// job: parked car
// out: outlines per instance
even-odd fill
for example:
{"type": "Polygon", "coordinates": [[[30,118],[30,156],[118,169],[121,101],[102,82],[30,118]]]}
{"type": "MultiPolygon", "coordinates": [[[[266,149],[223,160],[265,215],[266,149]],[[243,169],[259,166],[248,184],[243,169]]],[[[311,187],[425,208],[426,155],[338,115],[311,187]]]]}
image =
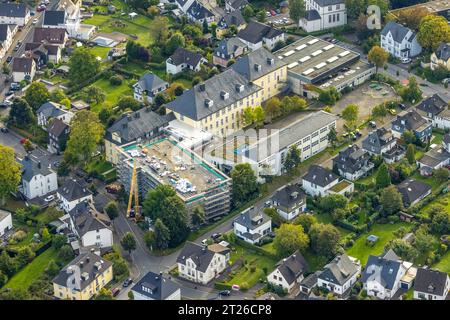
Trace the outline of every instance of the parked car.
{"type": "Polygon", "coordinates": [[[405,104],[401,103],[400,104],[399,102],[398,107],[403,110],[407,109],[407,106],[405,104]]]}
{"type": "Polygon", "coordinates": [[[0,130],[2,133],[8,133],[9,131],[9,129],[5,127],[2,127],[0,130]]]}
{"type": "Polygon", "coordinates": [[[230,296],[231,292],[230,290],[223,290],[219,292],[219,295],[224,296],[230,296]]]}
{"type": "Polygon", "coordinates": [[[121,185],[116,183],[112,183],[107,185],[106,186],[105,188],[108,193],[110,193],[114,194],[120,191],[121,187],[121,185]]]}
{"type": "Polygon", "coordinates": [[[55,198],[55,196],[53,195],[49,195],[51,196],[47,196],[44,200],[46,202],[50,202],[54,200],[55,198]]]}
{"type": "Polygon", "coordinates": [[[368,123],[371,128],[376,128],[377,126],[375,122],[376,121],[369,121],[369,123],[368,123]]]}
{"type": "Polygon", "coordinates": [[[10,89],[11,90],[15,91],[20,90],[20,84],[17,82],[13,82],[12,84],[11,82],[10,89]]]}
{"type": "Polygon", "coordinates": [[[442,80],[442,84],[446,85],[444,84],[450,84],[450,78],[446,78],[442,80]]]}
{"type": "Polygon", "coordinates": [[[112,291],[112,296],[115,297],[120,293],[120,289],[118,288],[114,288],[112,291]]]}
{"type": "Polygon", "coordinates": [[[412,60],[409,58],[402,58],[401,61],[401,63],[406,64],[410,63],[412,60]]]}
{"type": "Polygon", "coordinates": [[[123,286],[124,287],[128,287],[131,283],[132,285],[133,280],[130,278],[128,278],[124,281],[123,286]]]}
{"type": "Polygon", "coordinates": [[[207,245],[208,239],[204,239],[201,241],[202,245],[207,245]]]}
{"type": "Polygon", "coordinates": [[[37,24],[38,20],[39,19],[34,18],[36,19],[33,19],[32,23],[33,25],[37,24]]]}
{"type": "Polygon", "coordinates": [[[389,109],[389,112],[390,114],[395,116],[397,113],[398,112],[394,109],[389,109]]]}
{"type": "Polygon", "coordinates": [[[12,56],[8,56],[6,60],[7,63],[10,63],[12,60],[13,59],[12,56]]]}
{"type": "Polygon", "coordinates": [[[222,234],[220,233],[215,233],[211,235],[211,238],[214,240],[216,240],[222,236],[222,234]]]}

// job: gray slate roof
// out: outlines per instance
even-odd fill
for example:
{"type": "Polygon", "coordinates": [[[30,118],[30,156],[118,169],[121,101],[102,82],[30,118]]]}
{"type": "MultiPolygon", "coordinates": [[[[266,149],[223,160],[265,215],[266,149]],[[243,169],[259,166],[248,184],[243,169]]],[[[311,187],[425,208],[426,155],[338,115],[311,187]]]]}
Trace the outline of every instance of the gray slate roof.
{"type": "Polygon", "coordinates": [[[246,23],[244,18],[242,15],[240,10],[236,10],[232,12],[227,14],[226,14],[222,17],[218,23],[218,27],[221,28],[228,28],[233,25],[238,26],[239,26],[246,23]]]}
{"type": "Polygon", "coordinates": [[[437,94],[433,94],[433,95],[425,99],[419,104],[415,107],[419,110],[423,112],[427,115],[430,113],[434,116],[438,114],[444,110],[448,105],[448,103],[444,100],[437,94]]]}
{"type": "Polygon", "coordinates": [[[297,249],[292,255],[287,258],[280,260],[277,264],[277,268],[283,276],[289,285],[295,282],[304,272],[308,271],[309,267],[308,263],[299,251],[297,249]]]}
{"type": "Polygon", "coordinates": [[[337,166],[341,170],[345,172],[353,173],[358,171],[367,166],[368,162],[369,162],[370,156],[367,152],[356,145],[352,145],[352,146],[345,149],[339,152],[338,156],[333,159],[333,166],[337,166]]]}
{"type": "Polygon", "coordinates": [[[315,184],[321,187],[324,187],[339,179],[339,177],[333,173],[333,172],[318,165],[311,165],[308,171],[302,178],[302,179],[315,184]]]}
{"type": "Polygon", "coordinates": [[[50,11],[45,11],[43,25],[57,26],[65,23],[65,11],[60,11],[52,10],[50,11]]]}
{"type": "Polygon", "coordinates": [[[149,108],[144,108],[128,114],[123,114],[121,118],[116,121],[113,125],[106,130],[106,139],[111,140],[112,133],[117,133],[121,138],[121,144],[131,142],[140,137],[144,137],[146,133],[165,126],[173,119],[173,114],[164,115],[160,115],[154,112],[149,108]]]}
{"type": "Polygon", "coordinates": [[[171,64],[176,65],[187,64],[193,67],[196,67],[200,62],[202,58],[202,55],[198,53],[193,52],[183,48],[177,48],[173,54],[168,59],[171,64]]]}
{"type": "Polygon", "coordinates": [[[445,134],[443,138],[443,142],[446,144],[450,144],[450,133],[446,133],[448,134],[445,134]]]}
{"type": "Polygon", "coordinates": [[[164,300],[174,293],[178,290],[180,290],[180,288],[176,283],[162,275],[157,274],[152,272],[149,272],[141,278],[132,288],[132,291],[136,292],[149,298],[153,300],[164,300]]]}
{"type": "Polygon", "coordinates": [[[13,25],[5,24],[0,24],[0,44],[1,46],[1,42],[7,40],[8,30],[10,30],[14,27],[13,25]]]}
{"type": "Polygon", "coordinates": [[[384,146],[392,141],[393,137],[392,132],[383,127],[369,133],[367,137],[362,141],[362,145],[363,149],[370,151],[374,151],[370,148],[374,147],[376,151],[381,150],[384,146]]]}
{"type": "Polygon", "coordinates": [[[41,175],[46,176],[54,172],[49,168],[50,164],[47,157],[44,156],[38,157],[32,154],[29,154],[24,157],[21,162],[22,168],[22,179],[29,182],[34,177],[40,174],[41,175]]]}
{"type": "Polygon", "coordinates": [[[36,112],[38,115],[41,114],[47,119],[51,118],[55,118],[62,115],[66,113],[63,109],[62,111],[62,106],[56,103],[52,102],[49,101],[40,106],[38,110],[36,112]]]}
{"type": "Polygon", "coordinates": [[[442,163],[447,161],[450,157],[450,154],[445,148],[441,147],[439,148],[435,148],[430,150],[423,155],[418,161],[419,162],[429,167],[434,169],[442,163]]]}
{"type": "Polygon", "coordinates": [[[358,272],[358,269],[355,265],[349,258],[345,253],[334,258],[333,261],[326,265],[323,270],[318,277],[319,278],[337,285],[342,285],[346,283],[350,278],[358,272]]]}
{"type": "Polygon", "coordinates": [[[180,96],[173,101],[167,104],[166,108],[196,121],[200,120],[260,90],[260,87],[249,83],[245,77],[236,72],[232,69],[228,69],[223,72],[207,80],[203,83],[195,85],[194,87],[186,91],[180,96]],[[237,87],[243,85],[243,90],[239,93],[237,87]],[[225,97],[228,92],[228,98],[225,97]]]}
{"type": "Polygon", "coordinates": [[[99,219],[94,216],[98,213],[89,202],[85,200],[74,207],[69,213],[69,214],[80,237],[91,231],[93,231],[106,228],[106,229],[110,229],[107,225],[99,219]]]}
{"type": "Polygon", "coordinates": [[[177,259],[177,263],[186,264],[187,259],[191,258],[196,265],[196,270],[201,272],[205,272],[210,264],[213,258],[216,253],[212,251],[207,248],[205,248],[201,245],[191,242],[187,242],[186,244],[180,253],[177,259]]]}
{"type": "Polygon", "coordinates": [[[12,72],[24,72],[31,73],[34,60],[32,58],[22,57],[16,57],[13,60],[12,72]]]}
{"type": "Polygon", "coordinates": [[[59,285],[66,287],[73,286],[77,291],[81,291],[85,289],[95,279],[97,275],[101,274],[110,267],[112,266],[112,263],[108,261],[103,259],[94,253],[88,252],[89,253],[81,254],[78,256],[65,267],[60,272],[53,280],[53,282],[59,285]],[[67,270],[75,270],[75,266],[79,268],[80,272],[78,274],[77,272],[73,273],[67,270]],[[85,272],[89,277],[85,282],[81,277],[85,272]]]}
{"type": "Polygon", "coordinates": [[[240,58],[233,64],[231,68],[240,74],[246,77],[247,81],[253,81],[287,64],[281,60],[277,57],[264,48],[260,48],[240,58]],[[260,65],[260,70],[256,67],[260,65]]]}
{"type": "Polygon", "coordinates": [[[69,128],[69,126],[59,119],[55,119],[49,126],[48,129],[48,133],[54,135],[55,137],[59,137],[65,133],[65,130],[69,128]]]}
{"type": "Polygon", "coordinates": [[[345,0],[314,0],[314,2],[315,2],[322,7],[332,5],[340,4],[344,4],[345,2],[345,0]]]}
{"type": "Polygon", "coordinates": [[[190,7],[188,8],[187,13],[188,14],[195,18],[196,20],[200,20],[214,16],[214,14],[199,2],[195,1],[194,1],[190,7]]]}
{"type": "Polygon", "coordinates": [[[57,191],[59,194],[69,201],[71,201],[83,198],[87,196],[92,195],[92,192],[86,188],[81,186],[76,180],[67,180],[57,191]]]}
{"type": "Polygon", "coordinates": [[[142,90],[145,90],[150,92],[154,90],[168,86],[168,83],[156,75],[152,73],[147,72],[141,77],[137,83],[137,85],[139,85],[142,90]]]}
{"type": "Polygon", "coordinates": [[[446,284],[448,277],[446,273],[436,270],[430,269],[418,268],[414,284],[414,291],[417,291],[429,294],[437,295],[442,296],[445,294],[446,284]]]}
{"type": "MultiPolygon", "coordinates": [[[[381,31],[381,35],[385,36],[390,32],[395,42],[397,42],[401,43],[409,31],[412,31],[408,28],[403,26],[402,25],[392,21],[389,21],[381,31]]],[[[411,38],[408,40],[412,40],[411,38]]]]}
{"type": "Polygon", "coordinates": [[[234,223],[237,224],[241,225],[245,227],[249,230],[253,230],[257,228],[268,221],[271,221],[271,218],[263,212],[253,207],[251,208],[246,210],[242,212],[241,213],[238,217],[234,219],[234,223]]]}
{"type": "Polygon", "coordinates": [[[254,21],[250,21],[246,27],[238,32],[237,35],[240,38],[251,43],[255,44],[261,42],[265,38],[271,39],[283,34],[283,30],[279,30],[267,25],[254,21]]]}
{"type": "Polygon", "coordinates": [[[0,16],[12,17],[19,18],[24,18],[27,14],[29,11],[26,6],[25,4],[5,3],[1,3],[0,8],[0,16]]]}
{"type": "Polygon", "coordinates": [[[231,1],[231,6],[235,9],[236,9],[240,8],[249,4],[250,3],[246,0],[234,0],[236,1],[231,0],[230,3],[231,1]]]}
{"type": "Polygon", "coordinates": [[[313,9],[314,10],[307,10],[305,13],[305,19],[308,21],[320,20],[321,18],[319,12],[317,10],[313,9]]]}
{"type": "Polygon", "coordinates": [[[396,278],[399,271],[401,267],[401,261],[399,261],[399,257],[392,251],[394,250],[389,250],[381,255],[377,256],[370,255],[367,262],[366,266],[361,278],[361,282],[365,283],[369,281],[375,280],[379,281],[381,285],[385,288],[390,290],[394,287],[396,278]]]}
{"type": "Polygon", "coordinates": [[[402,127],[407,130],[413,131],[417,130],[423,126],[427,124],[427,120],[420,115],[416,110],[411,110],[404,115],[400,115],[393,121],[392,122],[392,127],[397,126],[402,127]],[[404,121],[404,124],[402,124],[402,121],[404,121]]]}
{"type": "Polygon", "coordinates": [[[221,40],[218,45],[214,52],[215,56],[222,56],[222,54],[226,57],[224,58],[229,58],[240,48],[245,48],[246,44],[242,42],[239,38],[235,37],[231,37],[233,38],[225,39],[221,40]]]}
{"type": "Polygon", "coordinates": [[[407,206],[431,191],[432,187],[426,183],[416,180],[412,179],[408,179],[396,186],[398,190],[401,194],[404,202],[406,206],[407,206]]]}
{"type": "Polygon", "coordinates": [[[437,49],[436,49],[435,53],[438,59],[445,61],[448,61],[450,58],[450,43],[441,43],[437,49]]]}
{"type": "Polygon", "coordinates": [[[299,185],[292,184],[288,184],[278,189],[272,197],[272,201],[277,202],[281,206],[285,208],[293,208],[299,205],[306,203],[306,195],[299,185]]]}

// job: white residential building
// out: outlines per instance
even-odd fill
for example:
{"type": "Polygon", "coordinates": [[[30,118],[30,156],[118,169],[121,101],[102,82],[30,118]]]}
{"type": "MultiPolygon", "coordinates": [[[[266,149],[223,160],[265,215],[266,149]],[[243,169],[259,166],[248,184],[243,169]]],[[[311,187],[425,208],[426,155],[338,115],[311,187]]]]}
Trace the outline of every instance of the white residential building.
{"type": "Polygon", "coordinates": [[[245,28],[239,31],[236,36],[252,51],[256,50],[260,48],[264,45],[270,50],[274,49],[275,45],[280,41],[285,41],[285,35],[283,31],[261,23],[254,21],[250,21],[245,28]]]}
{"type": "Polygon", "coordinates": [[[305,0],[305,6],[306,12],[304,17],[299,20],[299,26],[307,32],[313,32],[342,26],[347,24],[347,16],[345,0],[305,0]]]}
{"type": "Polygon", "coordinates": [[[413,295],[414,299],[427,300],[445,300],[449,292],[450,288],[450,278],[448,274],[443,272],[431,269],[419,268],[417,272],[414,284],[414,291],[413,295]]]}
{"type": "Polygon", "coordinates": [[[204,58],[203,58],[201,54],[190,51],[180,47],[176,49],[176,50],[166,61],[166,72],[170,74],[177,74],[186,70],[196,72],[200,71],[201,65],[208,61],[204,58]]]}
{"type": "Polygon", "coordinates": [[[16,25],[4,24],[0,24],[0,60],[3,59],[3,58],[10,48],[13,41],[14,37],[18,30],[18,26],[16,25]]]}
{"type": "Polygon", "coordinates": [[[271,272],[267,277],[267,281],[274,286],[282,288],[287,292],[290,293],[299,288],[299,284],[304,278],[303,274],[307,271],[309,267],[306,261],[298,250],[287,258],[285,258],[278,262],[274,271],[271,272]]]}
{"type": "Polygon", "coordinates": [[[402,262],[399,257],[395,254],[393,250],[390,250],[379,256],[370,255],[367,262],[364,272],[362,275],[361,280],[363,287],[366,291],[368,296],[372,296],[381,299],[391,299],[396,293],[401,286],[401,280],[409,268],[413,264],[402,262]]]}
{"type": "Polygon", "coordinates": [[[30,12],[28,9],[26,4],[22,3],[23,4],[11,3],[1,3],[0,8],[0,24],[11,24],[21,26],[21,27],[27,24],[30,18],[30,12]]]}
{"type": "Polygon", "coordinates": [[[181,300],[181,290],[179,286],[170,279],[160,273],[160,274],[150,272],[145,275],[135,284],[131,290],[133,293],[134,300],[181,300]]]}
{"type": "Polygon", "coordinates": [[[32,154],[28,154],[21,160],[22,170],[22,180],[20,190],[28,200],[43,196],[58,189],[57,177],[57,173],[51,166],[46,157],[37,157],[32,154]]]}
{"type": "Polygon", "coordinates": [[[36,71],[36,64],[33,58],[21,57],[15,57],[13,60],[12,69],[13,81],[16,82],[20,82],[24,80],[31,82],[33,79],[35,75],[36,71]]]}
{"type": "Polygon", "coordinates": [[[277,213],[285,220],[290,221],[297,217],[301,213],[306,211],[306,196],[305,194],[298,185],[288,184],[278,189],[272,197],[270,201],[272,206],[276,209],[277,213]]]}
{"type": "Polygon", "coordinates": [[[106,225],[111,223],[105,215],[98,212],[95,208],[92,202],[86,200],[76,205],[72,210],[69,211],[70,223],[70,228],[74,234],[75,234],[79,237],[82,247],[90,247],[94,246],[100,248],[109,248],[113,246],[113,234],[110,226],[106,225]]]}
{"type": "Polygon", "coordinates": [[[133,85],[134,93],[134,97],[137,101],[144,102],[145,99],[149,103],[153,103],[155,96],[159,93],[161,93],[166,90],[170,85],[157,76],[152,73],[145,73],[139,80],[136,84],[133,85]]]}
{"type": "Polygon", "coordinates": [[[68,213],[73,209],[74,209],[76,205],[82,202],[87,200],[92,202],[93,200],[92,192],[85,187],[81,186],[76,180],[69,180],[57,190],[57,197],[61,202],[61,208],[68,213]]]}
{"type": "Polygon", "coordinates": [[[422,49],[417,40],[417,35],[414,31],[395,22],[389,21],[381,31],[381,47],[388,52],[393,56],[399,58],[410,58],[416,56],[421,53],[422,49]]]}
{"type": "Polygon", "coordinates": [[[62,105],[52,102],[45,102],[36,112],[38,125],[42,127],[45,131],[52,119],[59,119],[67,125],[69,125],[71,120],[75,114],[70,111],[64,110],[62,105]]]}
{"type": "Polygon", "coordinates": [[[353,286],[356,282],[358,277],[361,273],[361,268],[360,264],[358,260],[352,257],[347,256],[345,253],[333,259],[333,261],[326,265],[318,276],[317,281],[317,286],[328,289],[329,291],[341,296],[347,293],[353,286]]]}
{"type": "Polygon", "coordinates": [[[11,230],[13,226],[12,221],[12,217],[11,213],[0,209],[0,237],[4,235],[7,231],[11,230]]]}
{"type": "Polygon", "coordinates": [[[228,265],[230,254],[229,249],[218,244],[207,247],[190,242],[187,242],[177,259],[178,270],[179,276],[196,283],[207,284],[221,273],[228,265]]]}
{"type": "Polygon", "coordinates": [[[339,177],[332,172],[318,165],[312,165],[306,174],[302,178],[302,186],[306,193],[312,196],[324,196],[328,195],[328,190],[334,186],[339,182],[339,177]]]}
{"type": "Polygon", "coordinates": [[[255,244],[259,243],[262,239],[272,231],[272,222],[271,218],[261,211],[256,209],[254,206],[242,212],[235,220],[233,224],[234,230],[234,234],[241,239],[251,244],[255,244]]]}

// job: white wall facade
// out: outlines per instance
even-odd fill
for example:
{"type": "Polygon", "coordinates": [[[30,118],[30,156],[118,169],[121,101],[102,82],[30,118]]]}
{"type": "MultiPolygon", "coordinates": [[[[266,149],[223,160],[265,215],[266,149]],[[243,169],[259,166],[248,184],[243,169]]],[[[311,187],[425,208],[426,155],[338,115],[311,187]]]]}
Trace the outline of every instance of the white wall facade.
{"type": "Polygon", "coordinates": [[[113,243],[113,235],[111,230],[107,228],[103,228],[95,231],[90,231],[85,234],[81,238],[82,246],[85,247],[94,246],[94,245],[99,247],[104,248],[112,247],[113,243]]]}
{"type": "Polygon", "coordinates": [[[342,285],[337,285],[324,279],[318,278],[317,283],[318,287],[324,287],[328,289],[330,291],[338,295],[342,295],[344,293],[356,283],[358,275],[360,274],[360,269],[359,267],[359,271],[349,279],[342,285]]]}
{"type": "Polygon", "coordinates": [[[205,272],[198,271],[195,262],[191,258],[187,259],[185,264],[178,263],[178,268],[179,276],[196,283],[207,284],[223,271],[227,266],[228,260],[227,256],[221,254],[215,253],[213,258],[210,263],[210,264],[205,272]]]}
{"type": "Polygon", "coordinates": [[[411,29],[406,35],[402,42],[395,42],[390,31],[385,35],[387,36],[381,35],[381,47],[395,57],[400,58],[408,58],[416,56],[421,53],[422,49],[418,42],[416,35],[410,42],[409,40],[412,35],[411,29]],[[403,51],[401,50],[409,49],[409,51],[403,51]]]}
{"type": "MultiPolygon", "coordinates": [[[[134,298],[134,300],[155,300],[147,296],[133,290],[132,290],[134,298]]],[[[165,299],[163,300],[181,300],[181,291],[182,290],[178,289],[176,291],[165,299]]]]}
{"type": "Polygon", "coordinates": [[[251,244],[255,244],[255,243],[259,242],[260,238],[254,241],[254,240],[245,237],[244,234],[248,232],[248,233],[253,234],[258,234],[262,237],[272,231],[271,220],[269,220],[254,228],[256,229],[250,230],[252,229],[248,230],[246,229],[248,228],[236,222],[234,222],[234,232],[238,237],[251,244]]]}
{"type": "Polygon", "coordinates": [[[22,180],[22,192],[27,199],[32,199],[43,196],[58,189],[57,176],[56,172],[52,172],[48,175],[44,176],[40,174],[35,176],[29,181],[22,180]]]}
{"type": "Polygon", "coordinates": [[[22,27],[23,26],[27,24],[30,19],[30,12],[27,12],[26,16],[24,17],[16,17],[0,16],[0,24],[14,24],[22,27]]]}
{"type": "Polygon", "coordinates": [[[71,201],[69,201],[65,198],[58,192],[57,193],[57,197],[61,202],[62,200],[62,209],[67,212],[71,211],[76,205],[86,200],[93,202],[93,197],[91,193],[90,195],[71,201]]]}
{"type": "Polygon", "coordinates": [[[3,236],[8,230],[12,229],[13,225],[12,222],[12,216],[10,212],[4,219],[0,221],[0,236],[3,236]]]}
{"type": "Polygon", "coordinates": [[[267,276],[267,281],[273,285],[274,286],[280,287],[287,291],[289,293],[291,293],[293,288],[295,287],[295,285],[303,280],[303,276],[301,276],[295,281],[290,284],[288,283],[281,273],[277,267],[276,269],[267,276]]]}

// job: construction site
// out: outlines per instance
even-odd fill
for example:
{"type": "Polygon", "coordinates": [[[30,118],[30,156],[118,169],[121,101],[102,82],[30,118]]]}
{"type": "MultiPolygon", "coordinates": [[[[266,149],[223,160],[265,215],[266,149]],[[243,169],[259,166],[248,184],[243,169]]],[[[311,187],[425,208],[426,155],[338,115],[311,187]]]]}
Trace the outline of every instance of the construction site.
{"type": "Polygon", "coordinates": [[[192,151],[184,148],[174,138],[163,137],[150,143],[133,143],[119,147],[118,179],[124,186],[126,191],[129,192],[133,179],[133,169],[135,165],[135,179],[138,195],[142,202],[149,190],[161,184],[172,186],[179,196],[185,203],[189,210],[199,205],[204,208],[206,217],[209,221],[228,213],[230,208],[230,195],[231,179],[212,166],[192,151]]]}

